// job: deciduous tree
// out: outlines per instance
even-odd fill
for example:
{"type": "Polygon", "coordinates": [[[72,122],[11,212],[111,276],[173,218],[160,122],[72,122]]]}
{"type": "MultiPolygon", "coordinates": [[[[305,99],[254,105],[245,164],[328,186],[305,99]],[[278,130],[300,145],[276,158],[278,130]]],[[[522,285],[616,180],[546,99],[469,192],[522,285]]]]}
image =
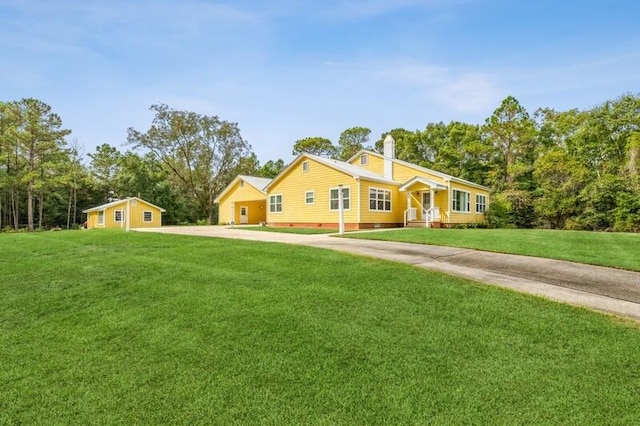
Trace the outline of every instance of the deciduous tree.
{"type": "Polygon", "coordinates": [[[172,109],[160,103],[149,108],[156,113],[150,129],[143,133],[132,128],[128,129],[128,142],[135,147],[152,153],[176,178],[185,194],[192,198],[199,209],[200,216],[206,219],[207,223],[211,224],[214,211],[214,199],[232,179],[243,159],[252,155],[251,147],[241,136],[237,124],[225,121],[216,116],[210,116],[172,109]]]}

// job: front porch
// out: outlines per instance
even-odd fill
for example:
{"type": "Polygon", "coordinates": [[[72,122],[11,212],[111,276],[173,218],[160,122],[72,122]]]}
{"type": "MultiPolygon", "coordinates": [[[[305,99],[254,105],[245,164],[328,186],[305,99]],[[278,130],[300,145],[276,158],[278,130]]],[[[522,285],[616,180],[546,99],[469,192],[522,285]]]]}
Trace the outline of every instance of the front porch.
{"type": "Polygon", "coordinates": [[[431,227],[438,228],[449,223],[447,205],[448,207],[448,190],[447,186],[426,178],[417,176],[413,178],[400,187],[400,191],[406,193],[406,209],[404,212],[404,227],[431,227]]]}
{"type": "Polygon", "coordinates": [[[261,200],[234,201],[230,203],[231,210],[230,214],[233,224],[240,225],[256,225],[266,222],[266,200],[261,200]]]}

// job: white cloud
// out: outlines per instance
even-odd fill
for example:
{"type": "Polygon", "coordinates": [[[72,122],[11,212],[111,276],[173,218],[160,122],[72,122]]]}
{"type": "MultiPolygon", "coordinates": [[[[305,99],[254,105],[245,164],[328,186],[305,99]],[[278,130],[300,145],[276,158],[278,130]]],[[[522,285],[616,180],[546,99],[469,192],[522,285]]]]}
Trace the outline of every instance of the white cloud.
{"type": "Polygon", "coordinates": [[[434,65],[416,63],[412,61],[399,60],[390,63],[381,69],[380,75],[387,83],[417,92],[425,101],[435,103],[454,112],[467,113],[484,113],[497,104],[506,91],[502,88],[487,74],[477,71],[458,71],[447,67],[434,65]]]}
{"type": "Polygon", "coordinates": [[[432,89],[432,91],[437,99],[454,110],[464,113],[482,113],[496,107],[500,101],[505,95],[506,91],[498,86],[488,76],[473,72],[456,75],[448,76],[448,81],[432,89]]]}

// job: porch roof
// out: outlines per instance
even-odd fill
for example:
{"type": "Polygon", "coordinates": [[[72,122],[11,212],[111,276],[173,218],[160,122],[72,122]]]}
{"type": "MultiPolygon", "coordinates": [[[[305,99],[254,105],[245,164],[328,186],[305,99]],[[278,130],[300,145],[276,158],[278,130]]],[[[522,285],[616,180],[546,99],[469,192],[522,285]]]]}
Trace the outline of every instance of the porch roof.
{"type": "Polygon", "coordinates": [[[430,179],[420,176],[415,176],[403,184],[399,189],[401,191],[407,191],[416,184],[422,184],[429,187],[433,189],[442,190],[446,190],[447,186],[441,184],[430,179]]]}

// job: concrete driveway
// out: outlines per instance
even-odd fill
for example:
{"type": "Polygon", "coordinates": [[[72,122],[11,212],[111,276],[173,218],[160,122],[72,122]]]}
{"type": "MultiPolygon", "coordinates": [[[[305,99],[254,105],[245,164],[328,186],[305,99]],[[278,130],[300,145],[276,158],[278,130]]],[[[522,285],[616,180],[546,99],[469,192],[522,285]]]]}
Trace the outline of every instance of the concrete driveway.
{"type": "Polygon", "coordinates": [[[305,235],[255,231],[219,226],[185,226],[142,229],[136,231],[274,242],[309,246],[328,249],[404,263],[518,291],[570,304],[617,315],[640,321],[640,273],[568,262],[524,256],[502,254],[466,249],[393,242],[340,238],[326,234],[305,235]]]}

